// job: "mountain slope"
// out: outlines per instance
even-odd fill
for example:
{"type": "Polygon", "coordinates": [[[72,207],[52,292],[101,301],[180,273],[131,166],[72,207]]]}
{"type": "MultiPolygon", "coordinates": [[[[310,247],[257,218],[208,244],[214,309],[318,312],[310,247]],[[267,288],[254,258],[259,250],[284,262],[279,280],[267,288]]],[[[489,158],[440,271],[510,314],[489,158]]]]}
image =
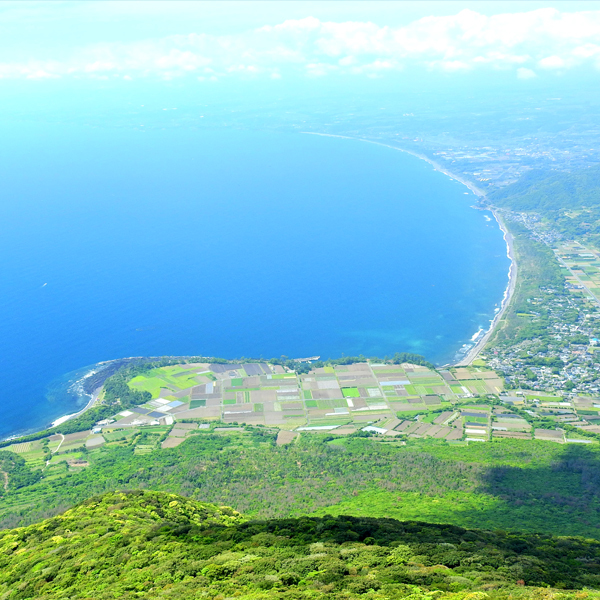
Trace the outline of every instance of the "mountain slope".
{"type": "Polygon", "coordinates": [[[499,206],[505,206],[514,210],[555,210],[559,209],[598,206],[600,202],[600,166],[596,166],[576,171],[572,173],[533,170],[525,174],[516,182],[489,194],[490,201],[499,206]]]}
{"type": "MultiPolygon", "coordinates": [[[[367,593],[369,598],[484,598],[482,591],[490,598],[557,598],[556,592],[546,586],[575,589],[599,587],[600,542],[578,538],[561,538],[545,535],[521,535],[465,529],[453,526],[368,518],[342,517],[306,518],[249,522],[228,507],[219,507],[160,492],[137,491],[126,493],[115,492],[92,498],[61,515],[28,527],[0,532],[0,597],[4,600],[31,599],[194,598],[356,598],[367,593]]],[[[564,589],[559,598],[600,598],[600,593],[589,591],[568,592],[564,589]]]]}

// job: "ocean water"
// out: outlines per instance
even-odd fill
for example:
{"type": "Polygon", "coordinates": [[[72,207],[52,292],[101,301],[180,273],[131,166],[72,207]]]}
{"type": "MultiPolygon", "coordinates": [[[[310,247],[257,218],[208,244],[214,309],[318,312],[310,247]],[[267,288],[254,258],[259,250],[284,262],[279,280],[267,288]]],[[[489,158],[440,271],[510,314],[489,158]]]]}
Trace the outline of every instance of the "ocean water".
{"type": "Polygon", "coordinates": [[[470,208],[477,200],[469,190],[415,157],[377,145],[351,140],[300,134],[229,129],[155,130],[38,123],[2,126],[0,149],[0,402],[0,437],[43,427],[59,416],[76,411],[82,399],[65,391],[87,365],[114,358],[144,355],[209,355],[227,357],[386,355],[399,351],[417,352],[440,364],[451,360],[480,328],[487,328],[506,288],[509,263],[501,231],[488,213],[470,208]]]}

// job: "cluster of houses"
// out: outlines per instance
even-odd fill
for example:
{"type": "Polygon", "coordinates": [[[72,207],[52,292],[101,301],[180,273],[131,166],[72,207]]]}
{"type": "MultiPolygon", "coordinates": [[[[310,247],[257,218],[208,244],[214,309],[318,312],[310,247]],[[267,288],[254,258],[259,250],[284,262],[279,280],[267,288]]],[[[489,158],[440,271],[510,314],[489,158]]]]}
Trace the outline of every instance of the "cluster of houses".
{"type": "Polygon", "coordinates": [[[600,312],[592,309],[579,298],[547,288],[543,290],[543,297],[530,298],[531,311],[523,318],[530,318],[534,324],[543,312],[545,316],[545,333],[543,337],[528,339],[515,343],[496,345],[487,351],[488,366],[505,376],[507,387],[545,391],[560,391],[573,397],[579,394],[600,395],[600,372],[598,339],[596,333],[600,327],[600,312]]]}

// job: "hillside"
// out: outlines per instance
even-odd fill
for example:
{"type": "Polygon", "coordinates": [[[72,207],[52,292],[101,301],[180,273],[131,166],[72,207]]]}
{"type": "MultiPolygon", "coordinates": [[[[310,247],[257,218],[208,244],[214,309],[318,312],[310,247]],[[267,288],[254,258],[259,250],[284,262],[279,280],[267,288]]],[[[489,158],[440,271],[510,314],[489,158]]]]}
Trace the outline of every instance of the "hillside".
{"type": "MultiPolygon", "coordinates": [[[[0,597],[7,600],[49,598],[91,599],[134,598],[355,598],[367,593],[370,598],[418,598],[435,596],[439,598],[549,598],[557,596],[546,586],[575,590],[599,586],[600,542],[574,538],[469,530],[454,526],[346,516],[259,521],[247,521],[230,508],[195,502],[173,494],[141,491],[125,493],[113,492],[86,501],[63,514],[31,526],[0,533],[0,597]],[[485,589],[487,596],[471,594],[485,589]]],[[[560,598],[600,598],[600,593],[587,591],[575,594],[564,591],[560,598]]]]}
{"type": "Polygon", "coordinates": [[[254,430],[196,434],[175,448],[139,454],[132,444],[86,455],[91,465],[27,484],[27,471],[16,465],[14,490],[11,486],[13,471],[9,472],[9,489],[0,502],[0,527],[8,528],[31,524],[59,513],[92,496],[116,489],[152,489],[181,494],[195,499],[228,505],[253,518],[267,519],[329,514],[367,516],[449,523],[467,528],[506,529],[562,535],[579,535],[591,538],[600,538],[599,466],[600,454],[597,445],[565,445],[539,440],[501,440],[469,445],[451,445],[438,440],[412,439],[406,442],[385,442],[372,438],[307,435],[290,445],[278,446],[272,433],[254,430]]]}
{"type": "MultiPolygon", "coordinates": [[[[555,171],[545,171],[533,170],[525,174],[516,182],[489,194],[489,200],[498,207],[520,212],[533,213],[541,220],[540,224],[544,230],[558,233],[569,241],[574,239],[600,247],[600,165],[568,173],[555,171]]],[[[537,265],[547,265],[547,259],[541,258],[537,265]]],[[[521,229],[513,223],[511,229],[516,228],[518,234],[521,229]]],[[[523,257],[518,257],[521,266],[523,257]]]]}
{"type": "Polygon", "coordinates": [[[570,173],[555,171],[548,171],[533,170],[525,174],[516,182],[489,194],[490,200],[496,205],[524,211],[535,210],[554,210],[597,206],[600,202],[600,165],[570,173]]]}

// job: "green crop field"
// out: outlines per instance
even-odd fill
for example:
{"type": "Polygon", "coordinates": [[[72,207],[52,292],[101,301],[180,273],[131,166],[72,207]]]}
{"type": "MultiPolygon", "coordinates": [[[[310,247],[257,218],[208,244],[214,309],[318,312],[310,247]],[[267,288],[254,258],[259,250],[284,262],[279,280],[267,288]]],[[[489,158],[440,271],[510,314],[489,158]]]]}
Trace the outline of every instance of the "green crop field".
{"type": "Polygon", "coordinates": [[[408,376],[412,384],[418,384],[423,386],[430,385],[444,385],[444,380],[440,377],[412,377],[408,376]]]}
{"type": "Polygon", "coordinates": [[[151,394],[153,398],[157,398],[160,394],[160,390],[166,383],[164,379],[158,377],[146,376],[139,376],[133,378],[129,383],[130,386],[137,390],[143,391],[147,391],[151,394]]]}
{"type": "Polygon", "coordinates": [[[464,419],[470,422],[483,423],[488,423],[488,419],[485,417],[474,417],[470,416],[466,417],[465,415],[464,419]]]}
{"type": "Polygon", "coordinates": [[[340,388],[342,389],[342,393],[344,397],[348,397],[352,398],[356,397],[360,397],[359,393],[358,388],[354,387],[349,387],[351,388],[340,388]]]}
{"type": "Polygon", "coordinates": [[[544,393],[532,394],[531,393],[524,396],[529,400],[539,399],[542,402],[562,402],[564,399],[561,397],[548,395],[542,394],[544,393]]]}

